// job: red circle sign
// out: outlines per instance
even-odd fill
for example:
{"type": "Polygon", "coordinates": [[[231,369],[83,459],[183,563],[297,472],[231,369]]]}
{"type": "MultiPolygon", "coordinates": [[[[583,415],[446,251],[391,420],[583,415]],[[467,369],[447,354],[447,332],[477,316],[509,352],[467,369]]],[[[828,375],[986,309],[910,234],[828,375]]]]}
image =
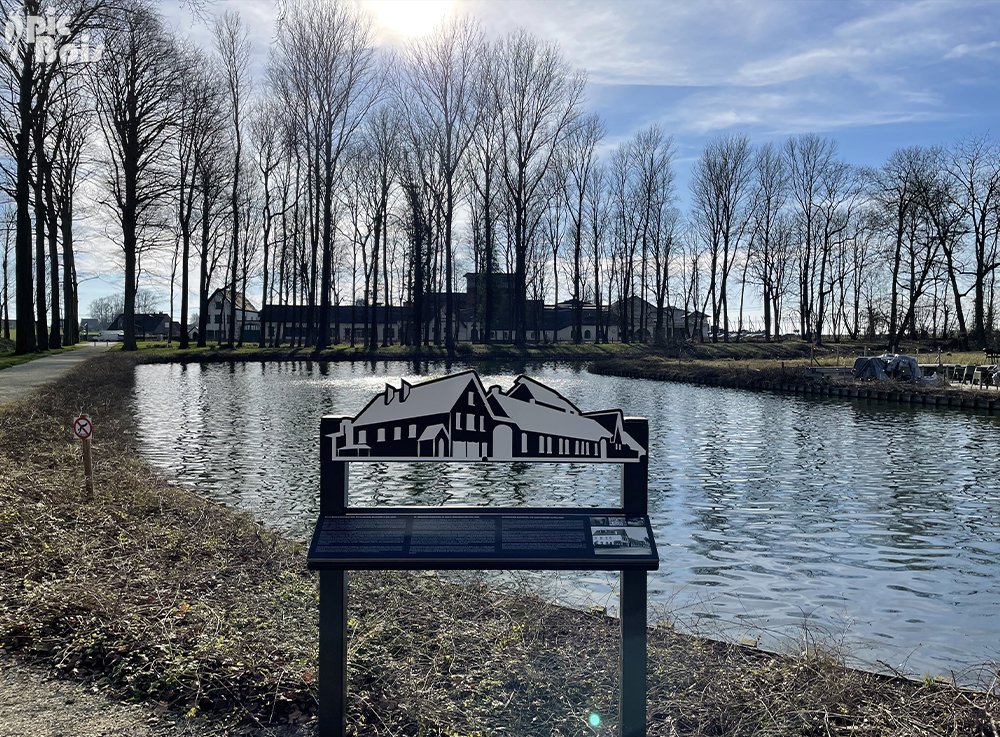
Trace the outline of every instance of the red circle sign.
{"type": "Polygon", "coordinates": [[[73,424],[73,430],[76,437],[82,440],[86,440],[91,438],[93,431],[93,425],[89,416],[83,415],[75,420],[73,424]]]}

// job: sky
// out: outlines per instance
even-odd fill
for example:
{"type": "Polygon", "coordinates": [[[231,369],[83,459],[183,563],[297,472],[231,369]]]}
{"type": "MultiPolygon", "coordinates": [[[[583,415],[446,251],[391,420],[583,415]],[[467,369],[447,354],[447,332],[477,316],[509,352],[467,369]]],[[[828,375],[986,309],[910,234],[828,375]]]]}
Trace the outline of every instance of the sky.
{"type": "MultiPolygon", "coordinates": [[[[951,144],[966,135],[996,132],[1000,101],[1000,2],[978,0],[868,1],[766,0],[727,2],[716,0],[358,0],[373,16],[379,44],[398,46],[429,30],[450,13],[476,16],[487,35],[499,35],[522,28],[545,40],[557,40],[568,62],[588,75],[586,109],[599,113],[607,125],[606,149],[614,146],[654,122],[675,138],[675,173],[679,206],[685,208],[691,167],[709,140],[726,133],[746,133],[754,145],[809,131],[837,140],[841,156],[850,163],[866,166],[880,165],[899,146],[951,144]]],[[[90,223],[91,243],[81,242],[81,314],[85,315],[91,299],[121,290],[122,272],[113,265],[120,257],[101,235],[103,225],[90,223]]],[[[241,11],[250,29],[254,70],[262,72],[274,34],[277,6],[268,0],[209,0],[202,9],[209,16],[229,7],[241,11]]],[[[190,3],[163,0],[160,6],[170,28],[210,47],[211,31],[191,19],[190,3]]]]}

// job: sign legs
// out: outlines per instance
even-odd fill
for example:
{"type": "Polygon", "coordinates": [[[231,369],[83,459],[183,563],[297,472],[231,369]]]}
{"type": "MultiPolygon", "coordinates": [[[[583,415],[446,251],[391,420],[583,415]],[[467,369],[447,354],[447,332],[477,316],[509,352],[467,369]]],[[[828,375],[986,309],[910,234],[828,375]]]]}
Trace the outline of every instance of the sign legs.
{"type": "Polygon", "coordinates": [[[338,570],[322,570],[319,575],[320,579],[319,624],[318,722],[317,737],[346,737],[347,683],[347,572],[338,570]]]}
{"type": "Polygon", "coordinates": [[[621,643],[619,711],[622,737],[646,737],[646,682],[647,652],[646,648],[647,602],[646,571],[622,571],[621,602],[621,643]]]}

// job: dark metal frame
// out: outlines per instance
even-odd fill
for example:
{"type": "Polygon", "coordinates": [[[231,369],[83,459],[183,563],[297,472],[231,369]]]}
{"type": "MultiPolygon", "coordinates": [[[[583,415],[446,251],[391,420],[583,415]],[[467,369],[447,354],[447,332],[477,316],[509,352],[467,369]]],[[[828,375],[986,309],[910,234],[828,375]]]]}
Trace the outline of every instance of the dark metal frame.
{"type": "MultiPolygon", "coordinates": [[[[320,584],[319,621],[319,676],[318,737],[345,737],[347,704],[347,570],[323,568],[319,572],[320,584]]],[[[645,570],[622,568],[620,620],[621,628],[619,713],[621,737],[646,737],[646,671],[647,583],[645,570]]],[[[342,417],[327,416],[322,418],[320,429],[320,516],[348,515],[352,510],[348,503],[349,462],[365,462],[363,457],[350,461],[333,457],[332,443],[323,441],[339,431],[342,417]]],[[[620,507],[595,509],[596,514],[622,514],[628,516],[648,516],[648,421],[644,418],[624,418],[625,430],[647,451],[638,462],[622,463],[620,507]]],[[[368,514],[378,509],[364,508],[368,514]]],[[[445,514],[449,508],[437,508],[445,514]]]]}

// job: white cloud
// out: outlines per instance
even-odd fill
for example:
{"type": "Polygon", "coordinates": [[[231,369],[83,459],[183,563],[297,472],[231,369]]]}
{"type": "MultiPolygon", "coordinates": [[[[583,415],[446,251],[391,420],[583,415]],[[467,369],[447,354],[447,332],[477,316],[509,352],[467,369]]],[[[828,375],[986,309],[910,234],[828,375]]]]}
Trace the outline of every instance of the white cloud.
{"type": "Polygon", "coordinates": [[[948,51],[943,57],[945,60],[958,59],[969,56],[982,57],[994,57],[997,55],[987,53],[1000,48],[1000,41],[991,41],[978,44],[970,44],[962,43],[955,46],[948,51]]]}

